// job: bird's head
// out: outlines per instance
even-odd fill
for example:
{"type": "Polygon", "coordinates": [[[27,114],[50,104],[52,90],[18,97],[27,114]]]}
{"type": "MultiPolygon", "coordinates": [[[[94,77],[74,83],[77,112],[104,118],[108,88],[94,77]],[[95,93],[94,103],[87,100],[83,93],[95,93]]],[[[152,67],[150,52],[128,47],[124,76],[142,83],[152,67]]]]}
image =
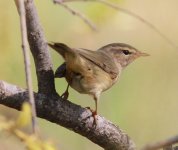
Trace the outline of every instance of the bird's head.
{"type": "Polygon", "coordinates": [[[109,44],[99,49],[99,50],[104,51],[105,51],[110,55],[111,55],[113,59],[115,59],[117,63],[119,63],[122,67],[123,68],[124,68],[129,64],[135,60],[137,58],[141,56],[149,56],[149,54],[145,53],[142,52],[131,46],[127,44],[121,43],[111,43],[113,44],[109,44]]]}

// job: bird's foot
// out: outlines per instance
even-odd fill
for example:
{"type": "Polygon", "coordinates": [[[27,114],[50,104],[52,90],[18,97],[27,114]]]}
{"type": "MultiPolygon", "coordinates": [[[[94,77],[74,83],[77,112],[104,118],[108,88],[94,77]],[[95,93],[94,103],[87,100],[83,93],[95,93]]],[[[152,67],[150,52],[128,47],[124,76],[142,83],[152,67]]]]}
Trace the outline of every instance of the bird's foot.
{"type": "Polygon", "coordinates": [[[67,100],[68,99],[69,93],[68,91],[65,91],[61,96],[62,99],[67,100]]]}
{"type": "Polygon", "coordinates": [[[89,117],[93,117],[93,124],[91,125],[96,126],[97,124],[97,120],[96,116],[97,118],[97,113],[95,109],[95,111],[90,108],[91,107],[85,107],[90,110],[92,114],[85,119],[88,119],[89,117]]]}

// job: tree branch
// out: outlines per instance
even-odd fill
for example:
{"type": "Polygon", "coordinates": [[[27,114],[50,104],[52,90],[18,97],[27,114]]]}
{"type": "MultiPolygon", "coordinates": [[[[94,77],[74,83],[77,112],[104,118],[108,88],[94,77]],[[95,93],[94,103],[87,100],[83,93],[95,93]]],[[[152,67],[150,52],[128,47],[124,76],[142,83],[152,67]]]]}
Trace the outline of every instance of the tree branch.
{"type": "Polygon", "coordinates": [[[127,9],[121,7],[116,4],[111,2],[107,0],[57,0],[55,1],[60,1],[60,3],[71,2],[75,2],[79,1],[88,2],[92,1],[93,2],[98,2],[103,4],[106,5],[106,6],[126,14],[138,20],[146,25],[155,32],[161,37],[170,45],[175,49],[178,50],[178,45],[177,45],[162,32],[154,25],[139,15],[138,15],[135,13],[127,9]]]}
{"type": "Polygon", "coordinates": [[[39,19],[37,13],[33,0],[26,0],[25,4],[26,14],[26,21],[27,27],[28,39],[31,51],[33,55],[35,63],[37,76],[38,82],[38,89],[39,93],[42,93],[50,95],[52,94],[56,94],[56,92],[54,82],[54,77],[52,67],[51,59],[50,57],[48,48],[47,43],[44,36],[43,31],[39,23],[39,19]]]}
{"type": "MultiPolygon", "coordinates": [[[[97,116],[97,125],[95,128],[93,125],[93,117],[87,117],[91,116],[91,112],[87,109],[82,108],[78,105],[74,104],[67,100],[63,100],[57,95],[52,97],[39,93],[35,93],[37,116],[62,126],[79,134],[86,137],[90,140],[104,148],[106,150],[134,150],[135,146],[133,142],[128,135],[117,126],[116,126],[109,121],[104,118],[100,116],[97,116]]],[[[13,108],[20,110],[22,103],[28,98],[27,90],[18,87],[14,85],[9,84],[3,81],[0,81],[0,104],[13,108]]]]}
{"type": "Polygon", "coordinates": [[[162,141],[161,141],[150,144],[145,145],[141,150],[156,150],[161,148],[165,148],[166,149],[165,147],[169,147],[170,148],[169,146],[173,146],[171,145],[178,143],[178,135],[164,140],[162,141]]]}
{"type": "Polygon", "coordinates": [[[32,112],[32,128],[34,133],[37,133],[38,127],[37,128],[36,111],[34,99],[32,83],[31,70],[30,65],[31,67],[30,60],[30,56],[28,50],[27,32],[26,25],[26,14],[24,4],[24,0],[15,0],[16,5],[19,13],[20,21],[20,25],[22,41],[22,49],[24,58],[25,70],[26,79],[26,83],[28,90],[29,103],[31,104],[32,112]]]}
{"type": "Polygon", "coordinates": [[[53,0],[53,2],[58,4],[62,6],[68,11],[72,14],[77,16],[86,23],[89,27],[95,31],[97,31],[97,28],[94,23],[89,20],[86,16],[78,11],[75,10],[62,2],[60,1],[62,0],[53,0]]]}

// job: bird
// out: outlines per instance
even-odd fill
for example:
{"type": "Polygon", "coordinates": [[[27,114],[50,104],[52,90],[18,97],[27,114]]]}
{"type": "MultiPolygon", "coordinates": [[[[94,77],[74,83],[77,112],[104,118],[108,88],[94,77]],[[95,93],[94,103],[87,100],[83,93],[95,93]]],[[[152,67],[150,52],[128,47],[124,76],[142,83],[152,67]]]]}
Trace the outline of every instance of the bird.
{"type": "Polygon", "coordinates": [[[95,110],[91,110],[94,118],[94,122],[96,123],[96,117],[98,113],[98,103],[101,93],[107,90],[113,86],[117,82],[120,77],[122,71],[125,68],[136,59],[142,56],[149,56],[149,54],[142,52],[131,46],[127,44],[123,43],[112,43],[104,46],[95,51],[82,48],[72,48],[63,43],[58,43],[52,42],[47,44],[64,58],[64,63],[58,67],[55,73],[55,78],[65,78],[68,84],[66,91],[62,94],[62,98],[67,99],[69,95],[68,88],[71,87],[75,90],[82,94],[88,94],[92,96],[95,102],[95,110]]]}

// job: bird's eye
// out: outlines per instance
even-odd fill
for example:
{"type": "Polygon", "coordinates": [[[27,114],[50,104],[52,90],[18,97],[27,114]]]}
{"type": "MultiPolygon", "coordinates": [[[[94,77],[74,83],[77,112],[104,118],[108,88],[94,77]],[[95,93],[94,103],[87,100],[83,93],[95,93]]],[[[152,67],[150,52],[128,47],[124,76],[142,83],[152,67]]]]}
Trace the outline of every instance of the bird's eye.
{"type": "Polygon", "coordinates": [[[132,54],[131,53],[131,52],[127,50],[123,50],[122,52],[126,55],[132,54]]]}

